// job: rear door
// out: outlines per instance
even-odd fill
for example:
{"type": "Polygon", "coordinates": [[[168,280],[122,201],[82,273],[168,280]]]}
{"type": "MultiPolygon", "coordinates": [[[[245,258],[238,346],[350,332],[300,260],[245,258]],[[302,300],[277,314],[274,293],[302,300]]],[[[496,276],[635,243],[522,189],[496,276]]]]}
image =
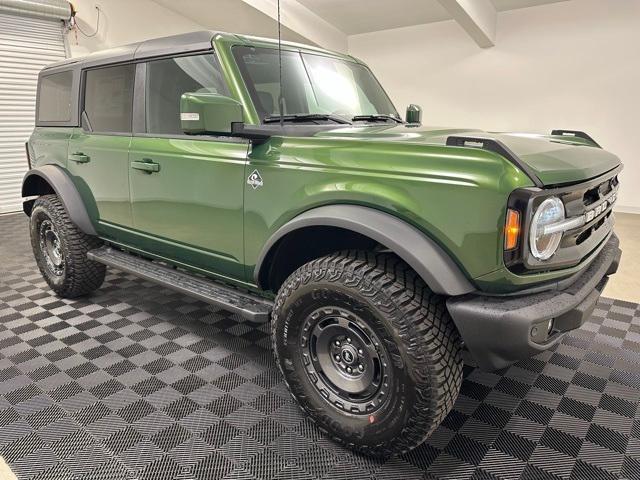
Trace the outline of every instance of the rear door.
{"type": "Polygon", "coordinates": [[[180,96],[186,92],[206,91],[229,94],[214,52],[202,54],[160,59],[138,64],[136,87],[144,86],[144,97],[136,92],[135,131],[129,154],[129,173],[133,224],[146,251],[225,277],[240,280],[243,276],[243,187],[248,147],[247,140],[228,137],[184,135],[180,127],[180,96]]]}
{"type": "Polygon", "coordinates": [[[97,222],[96,228],[99,233],[108,237],[116,237],[123,228],[127,229],[132,226],[132,219],[129,194],[129,181],[128,154],[132,136],[132,119],[135,64],[124,64],[91,69],[84,72],[81,91],[82,103],[82,126],[75,129],[69,143],[68,168],[92,218],[97,222]]]}

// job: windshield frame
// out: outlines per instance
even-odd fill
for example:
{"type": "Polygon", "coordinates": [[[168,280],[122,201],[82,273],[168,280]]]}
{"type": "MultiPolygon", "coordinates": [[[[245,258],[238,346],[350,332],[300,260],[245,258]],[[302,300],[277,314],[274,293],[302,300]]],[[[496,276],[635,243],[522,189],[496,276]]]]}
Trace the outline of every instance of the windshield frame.
{"type": "MultiPolygon", "coordinates": [[[[369,67],[365,64],[355,59],[348,58],[338,55],[333,55],[329,52],[324,52],[310,51],[300,48],[283,45],[282,51],[283,55],[295,54],[299,56],[308,81],[313,89],[314,84],[308,71],[308,67],[304,57],[305,55],[323,57],[347,64],[353,64],[366,71],[375,85],[380,91],[385,100],[393,110],[391,116],[395,116],[400,122],[404,123],[396,107],[388,94],[380,82],[369,67]]],[[[231,46],[230,50],[241,80],[248,94],[260,124],[272,123],[264,120],[270,117],[270,115],[264,115],[260,108],[257,89],[245,64],[242,60],[242,56],[239,49],[244,49],[269,50],[277,54],[278,50],[278,45],[259,45],[237,44],[231,46]]],[[[340,116],[352,124],[352,119],[347,116],[340,116]]],[[[305,122],[297,123],[291,122],[292,126],[305,125],[305,122]]],[[[284,112],[284,116],[291,115],[294,113],[284,112]]],[[[308,114],[303,112],[297,112],[301,115],[308,114]]],[[[381,125],[380,121],[376,121],[377,126],[381,125]]],[[[276,111],[274,115],[280,115],[276,111]]],[[[307,112],[313,114],[318,112],[307,112]]]]}

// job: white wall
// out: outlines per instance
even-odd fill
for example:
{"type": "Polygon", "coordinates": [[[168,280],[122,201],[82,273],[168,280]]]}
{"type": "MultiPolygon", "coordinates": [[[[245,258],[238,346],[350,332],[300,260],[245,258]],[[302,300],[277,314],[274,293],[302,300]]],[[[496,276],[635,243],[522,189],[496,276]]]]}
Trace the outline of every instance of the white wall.
{"type": "Polygon", "coordinates": [[[74,0],[73,3],[77,11],[77,19],[80,27],[86,34],[94,34],[96,25],[97,15],[96,4],[101,7],[99,31],[94,37],[88,38],[79,32],[72,31],[66,36],[72,57],[95,51],[153,38],[206,29],[203,26],[162,6],[151,0],[74,0]]]}
{"type": "Polygon", "coordinates": [[[431,125],[470,127],[501,131],[525,131],[547,133],[556,128],[584,130],[590,134],[605,148],[620,156],[625,165],[617,210],[640,213],[640,0],[573,0],[554,4],[500,13],[498,19],[496,47],[481,50],[454,21],[449,21],[353,36],[349,37],[349,52],[369,64],[399,108],[404,110],[408,103],[419,103],[423,108],[423,123],[431,125]]]}
{"type": "MultiPolygon", "coordinates": [[[[78,31],[72,31],[67,37],[71,55],[78,56],[99,50],[159,37],[206,29],[217,31],[224,31],[277,38],[277,23],[273,18],[251,5],[245,0],[184,0],[179,2],[175,0],[73,0],[77,10],[76,18],[82,31],[90,35],[96,30],[97,12],[95,6],[99,5],[101,12],[98,32],[95,37],[88,37],[78,31]]],[[[322,25],[302,21],[310,18],[311,12],[306,17],[299,12],[291,10],[292,6],[299,5],[294,0],[289,0],[286,20],[296,27],[296,32],[283,25],[281,37],[285,40],[313,44],[308,38],[322,40],[331,48],[346,51],[348,37],[329,25],[322,25]]]]}
{"type": "MultiPolygon", "coordinates": [[[[272,38],[277,38],[277,13],[272,11],[275,4],[270,0],[153,0],[157,3],[183,16],[198,22],[210,29],[216,31],[237,33],[272,38]]],[[[339,32],[328,25],[324,28],[320,25],[313,29],[310,21],[303,25],[301,16],[292,11],[290,7],[298,5],[295,0],[287,0],[287,5],[282,5],[282,25],[281,32],[283,40],[305,43],[314,43],[308,39],[314,38],[316,42],[332,45],[337,40],[329,37],[333,31],[339,32]],[[296,31],[291,30],[287,25],[296,27],[296,31]]],[[[342,33],[342,42],[335,43],[345,52],[347,47],[347,36],[342,33]]]]}

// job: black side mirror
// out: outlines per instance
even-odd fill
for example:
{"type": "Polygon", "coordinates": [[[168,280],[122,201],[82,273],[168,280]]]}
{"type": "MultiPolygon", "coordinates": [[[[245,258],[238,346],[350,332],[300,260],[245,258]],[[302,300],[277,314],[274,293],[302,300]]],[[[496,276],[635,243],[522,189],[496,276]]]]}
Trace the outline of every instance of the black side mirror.
{"type": "Polygon", "coordinates": [[[411,104],[406,108],[406,116],[405,118],[407,123],[412,124],[420,124],[422,119],[422,109],[419,105],[411,104]]]}

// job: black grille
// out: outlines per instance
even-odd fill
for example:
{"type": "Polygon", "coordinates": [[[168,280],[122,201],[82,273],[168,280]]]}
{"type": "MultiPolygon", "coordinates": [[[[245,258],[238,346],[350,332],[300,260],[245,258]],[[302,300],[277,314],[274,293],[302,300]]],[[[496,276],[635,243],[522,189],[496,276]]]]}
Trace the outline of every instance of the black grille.
{"type": "Polygon", "coordinates": [[[610,217],[613,213],[610,211],[591,227],[579,234],[576,238],[576,245],[580,245],[590,238],[592,234],[593,234],[602,227],[606,223],[610,221],[610,217]]]}
{"type": "Polygon", "coordinates": [[[596,186],[587,190],[584,194],[583,198],[583,202],[585,206],[589,206],[596,203],[601,200],[608,196],[614,189],[617,189],[618,183],[618,179],[617,174],[615,177],[596,186]]]}
{"type": "Polygon", "coordinates": [[[519,249],[505,252],[504,261],[509,270],[518,274],[535,273],[568,268],[578,265],[600,247],[610,235],[613,227],[612,202],[615,203],[619,185],[618,176],[621,166],[597,178],[577,184],[541,189],[521,189],[513,192],[508,203],[510,207],[525,213],[523,227],[525,233],[519,249]],[[589,212],[594,213],[583,226],[566,232],[557,251],[550,260],[543,261],[537,260],[530,252],[528,235],[534,212],[545,199],[553,196],[560,197],[565,207],[566,218],[580,217],[589,212]]]}
{"type": "Polygon", "coordinates": [[[613,226],[613,221],[611,200],[616,196],[618,188],[617,174],[613,172],[606,178],[592,181],[570,187],[548,192],[550,196],[554,194],[560,197],[564,204],[567,218],[580,216],[603,205],[607,201],[606,207],[583,226],[566,232],[563,237],[558,250],[551,260],[543,262],[538,261],[530,256],[527,260],[527,268],[537,270],[546,269],[567,268],[579,264],[603,243],[609,235],[613,226]]]}

